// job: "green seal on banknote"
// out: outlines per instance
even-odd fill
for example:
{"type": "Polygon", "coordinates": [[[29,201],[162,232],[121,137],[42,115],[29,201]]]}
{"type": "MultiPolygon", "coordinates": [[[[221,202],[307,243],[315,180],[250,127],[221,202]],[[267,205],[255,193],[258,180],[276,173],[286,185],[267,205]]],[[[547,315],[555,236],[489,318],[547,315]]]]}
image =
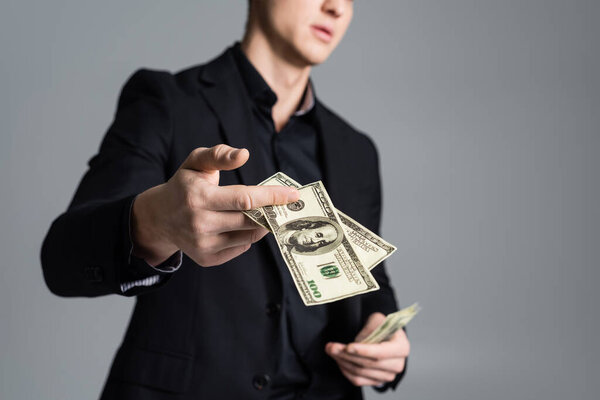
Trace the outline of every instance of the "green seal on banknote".
{"type": "Polygon", "coordinates": [[[328,279],[335,278],[341,275],[338,267],[335,265],[325,265],[327,266],[320,267],[320,272],[322,276],[328,279]]]}

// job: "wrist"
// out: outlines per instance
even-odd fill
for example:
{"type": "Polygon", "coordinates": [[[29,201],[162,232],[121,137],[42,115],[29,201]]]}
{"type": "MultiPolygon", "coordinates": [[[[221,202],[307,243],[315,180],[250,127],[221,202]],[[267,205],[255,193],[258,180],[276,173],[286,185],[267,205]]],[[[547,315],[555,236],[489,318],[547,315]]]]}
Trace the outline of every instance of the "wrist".
{"type": "Polygon", "coordinates": [[[135,199],[132,206],[130,225],[131,226],[130,237],[132,244],[132,254],[139,258],[144,259],[150,266],[155,266],[161,263],[174,253],[179,250],[177,246],[171,242],[166,234],[163,226],[161,226],[160,215],[164,215],[164,213],[157,212],[155,204],[160,204],[156,202],[156,197],[160,188],[157,186],[139,194],[135,199]]]}

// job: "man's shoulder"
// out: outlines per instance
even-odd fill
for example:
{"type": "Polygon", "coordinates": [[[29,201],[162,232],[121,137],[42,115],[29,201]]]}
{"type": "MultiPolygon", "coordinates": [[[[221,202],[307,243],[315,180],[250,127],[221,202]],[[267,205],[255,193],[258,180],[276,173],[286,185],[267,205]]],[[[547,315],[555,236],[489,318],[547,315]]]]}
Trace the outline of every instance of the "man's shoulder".
{"type": "Polygon", "coordinates": [[[199,87],[207,69],[211,69],[223,73],[231,68],[223,68],[230,60],[230,48],[226,48],[222,53],[202,62],[181,69],[174,72],[165,69],[141,68],[134,72],[127,81],[126,86],[131,85],[155,87],[167,92],[169,95],[173,96],[197,93],[199,87]]]}
{"type": "Polygon", "coordinates": [[[148,68],[144,67],[137,70],[132,73],[127,80],[123,88],[124,93],[142,93],[152,97],[172,97],[187,93],[193,92],[197,86],[197,79],[194,79],[194,74],[197,78],[200,65],[176,73],[166,70],[148,68]]]}

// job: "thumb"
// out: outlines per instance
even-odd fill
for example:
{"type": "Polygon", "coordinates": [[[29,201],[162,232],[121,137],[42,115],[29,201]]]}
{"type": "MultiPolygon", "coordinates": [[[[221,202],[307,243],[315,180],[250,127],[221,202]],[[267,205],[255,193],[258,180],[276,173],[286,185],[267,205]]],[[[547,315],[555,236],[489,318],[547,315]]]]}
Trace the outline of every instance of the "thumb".
{"type": "Polygon", "coordinates": [[[386,319],[385,315],[379,312],[374,312],[376,313],[371,314],[362,330],[358,333],[355,339],[355,342],[359,342],[365,338],[379,326],[386,319]]]}
{"type": "Polygon", "coordinates": [[[336,342],[328,342],[325,347],[325,351],[328,355],[333,357],[333,356],[337,355],[341,352],[346,348],[346,345],[336,342]]]}
{"type": "Polygon", "coordinates": [[[202,172],[209,172],[223,170],[232,170],[240,167],[246,163],[249,157],[249,153],[247,149],[239,149],[224,144],[220,144],[210,148],[200,147],[193,150],[188,156],[181,166],[181,168],[189,169],[202,172]]]}

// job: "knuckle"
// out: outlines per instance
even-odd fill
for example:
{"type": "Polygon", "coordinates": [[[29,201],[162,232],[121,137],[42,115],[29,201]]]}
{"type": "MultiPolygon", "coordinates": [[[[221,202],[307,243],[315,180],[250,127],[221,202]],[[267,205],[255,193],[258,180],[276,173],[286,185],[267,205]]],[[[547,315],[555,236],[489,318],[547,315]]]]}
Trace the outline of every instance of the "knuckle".
{"type": "Polygon", "coordinates": [[[369,381],[367,379],[360,377],[356,379],[357,383],[356,385],[359,386],[365,386],[369,384],[369,381]]]}
{"type": "Polygon", "coordinates": [[[244,210],[249,210],[253,208],[253,204],[251,196],[247,193],[241,193],[236,199],[236,205],[239,209],[244,210]]]}
{"type": "Polygon", "coordinates": [[[218,265],[218,264],[214,259],[210,258],[209,257],[203,266],[206,267],[212,267],[218,265]]]}
{"type": "Polygon", "coordinates": [[[195,257],[195,259],[196,263],[201,266],[206,267],[211,266],[209,265],[208,264],[208,259],[206,256],[202,255],[199,255],[195,257]]]}
{"type": "MultiPolygon", "coordinates": [[[[210,227],[206,222],[196,221],[193,226],[193,233],[199,236],[203,236],[209,234],[211,231],[210,227]]],[[[204,243],[203,238],[199,238],[199,244],[200,242],[204,243]]]]}
{"type": "Polygon", "coordinates": [[[187,190],[184,194],[183,199],[185,207],[189,209],[194,210],[198,207],[198,200],[196,195],[191,191],[187,190]]]}
{"type": "Polygon", "coordinates": [[[196,157],[203,153],[206,149],[206,147],[198,147],[194,149],[193,149],[190,154],[195,157],[196,157]]]}
{"type": "Polygon", "coordinates": [[[186,170],[179,178],[179,184],[184,192],[193,193],[195,188],[199,187],[199,179],[198,175],[195,171],[191,172],[186,170]]]}
{"type": "MultiPolygon", "coordinates": [[[[253,243],[257,242],[261,237],[261,233],[259,229],[256,229],[252,231],[250,235],[250,242],[253,243]]],[[[249,244],[248,245],[249,247],[249,244]]]]}
{"type": "MultiPolygon", "coordinates": [[[[192,230],[195,235],[199,236],[203,236],[208,234],[212,232],[212,225],[203,213],[201,214],[195,214],[192,218],[192,230]]],[[[196,239],[200,242],[204,238],[200,237],[196,239]]]]}
{"type": "Polygon", "coordinates": [[[227,148],[227,146],[223,144],[219,144],[214,146],[210,149],[210,150],[212,158],[216,160],[222,157],[225,152],[226,154],[227,148]]]}
{"type": "Polygon", "coordinates": [[[207,243],[207,241],[203,239],[200,239],[196,241],[195,246],[198,251],[206,258],[209,253],[210,255],[211,251],[211,247],[209,243],[207,243]]]}
{"type": "Polygon", "coordinates": [[[184,202],[187,207],[192,210],[201,210],[206,208],[207,203],[207,199],[209,195],[205,189],[201,187],[200,188],[194,187],[196,185],[193,185],[185,189],[184,196],[184,202]]]}
{"type": "Polygon", "coordinates": [[[258,241],[258,235],[257,230],[252,230],[251,232],[250,230],[249,239],[250,243],[254,243],[257,239],[258,241]]]}
{"type": "Polygon", "coordinates": [[[215,159],[219,156],[218,155],[219,150],[218,146],[212,146],[208,151],[210,158],[215,159]]]}
{"type": "Polygon", "coordinates": [[[197,259],[199,264],[204,267],[211,267],[215,266],[219,264],[218,259],[218,258],[213,255],[205,254],[201,254],[197,259]]]}
{"type": "Polygon", "coordinates": [[[392,370],[396,373],[401,373],[404,369],[404,361],[401,362],[403,363],[399,363],[392,368],[392,370]]]}
{"type": "Polygon", "coordinates": [[[383,377],[385,381],[390,382],[394,380],[396,376],[395,374],[389,373],[385,373],[383,377]]]}
{"type": "Polygon", "coordinates": [[[282,199],[283,197],[279,195],[280,194],[276,191],[272,190],[268,193],[267,199],[269,204],[272,205],[277,204],[281,204],[285,202],[282,199]]]}

